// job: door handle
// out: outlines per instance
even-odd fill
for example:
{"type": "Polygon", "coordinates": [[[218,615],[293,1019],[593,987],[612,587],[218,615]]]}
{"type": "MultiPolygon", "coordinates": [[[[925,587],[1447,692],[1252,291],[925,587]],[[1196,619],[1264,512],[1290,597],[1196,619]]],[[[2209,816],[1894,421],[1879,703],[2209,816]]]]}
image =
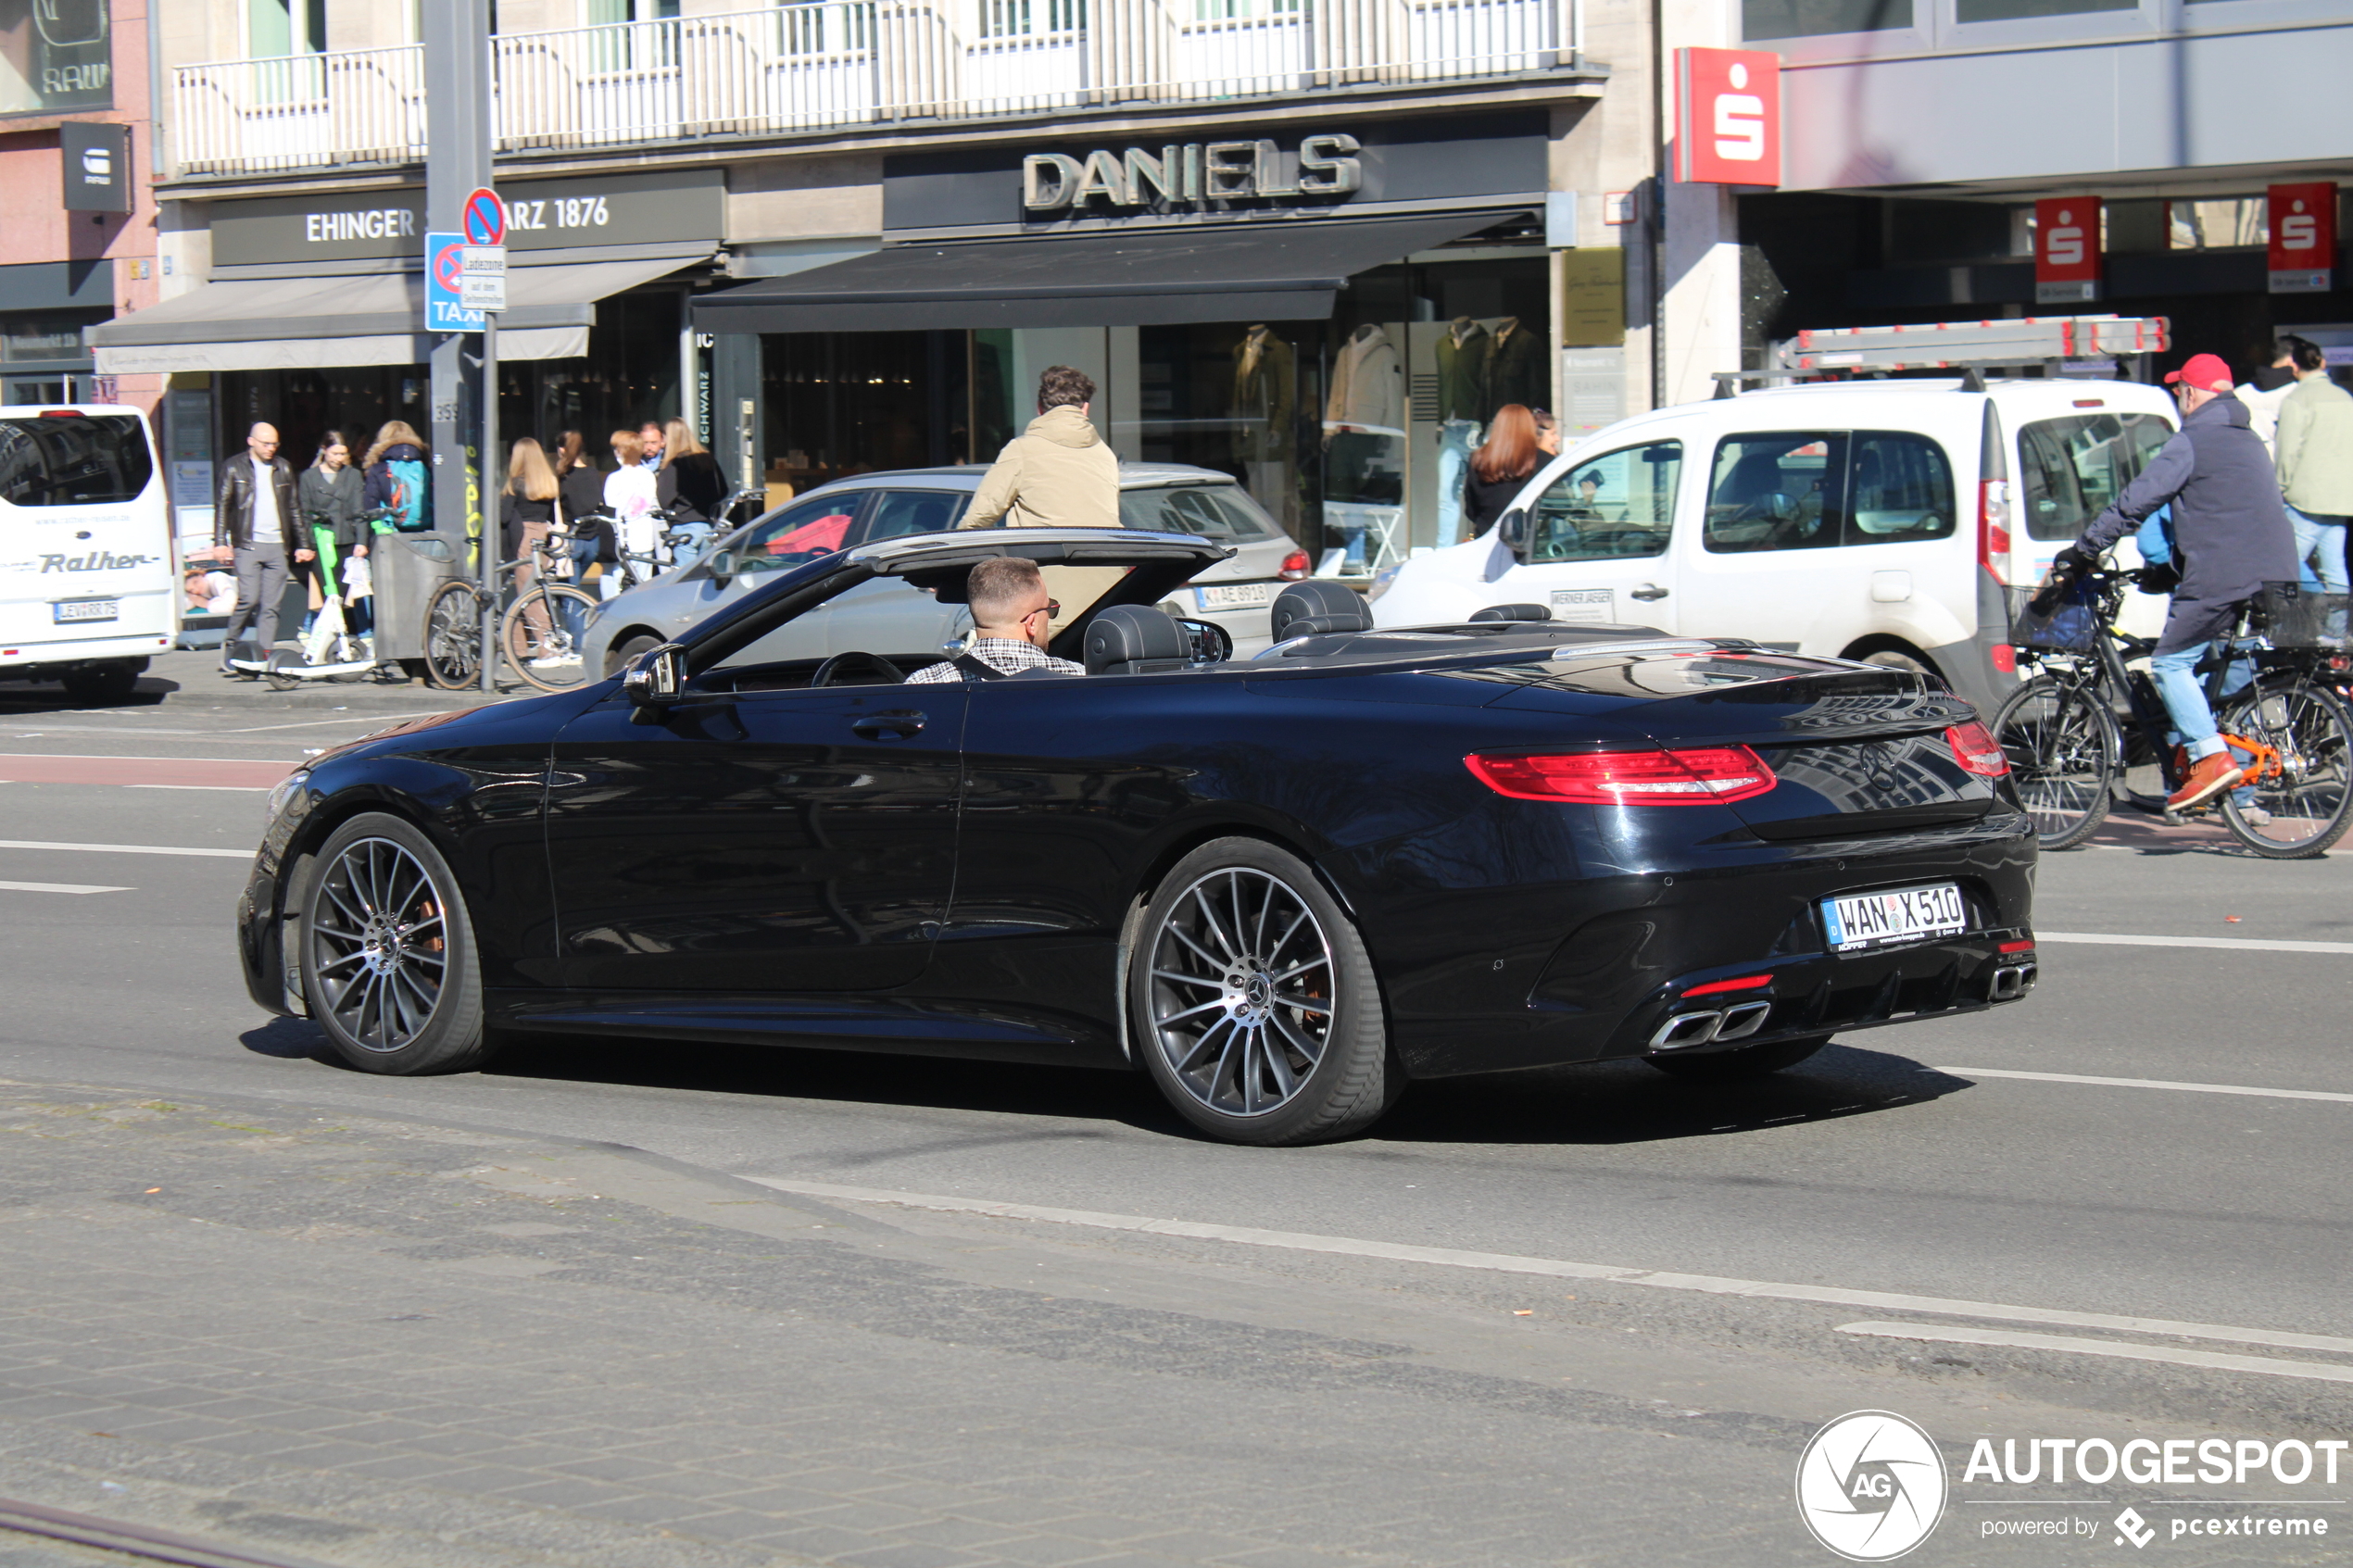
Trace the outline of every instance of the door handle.
{"type": "Polygon", "coordinates": [[[926,714],[918,711],[895,710],[875,713],[854,721],[851,725],[852,733],[867,740],[884,738],[906,738],[920,733],[926,721],[926,714]]]}
{"type": "Polygon", "coordinates": [[[1668,596],[1670,591],[1646,583],[1643,586],[1630,591],[1629,597],[1637,600],[1653,601],[1668,596]]]}

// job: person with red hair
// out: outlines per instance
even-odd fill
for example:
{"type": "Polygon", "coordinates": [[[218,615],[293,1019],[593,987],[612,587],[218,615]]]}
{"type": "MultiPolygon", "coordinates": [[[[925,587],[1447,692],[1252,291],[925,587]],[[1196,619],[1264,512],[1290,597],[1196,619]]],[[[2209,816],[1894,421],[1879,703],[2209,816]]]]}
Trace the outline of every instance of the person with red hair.
{"type": "Polygon", "coordinates": [[[1525,404],[1508,404],[1498,409],[1490,425],[1485,443],[1472,454],[1466,478],[1463,514],[1472,538],[1485,535],[1532,476],[1545,455],[1540,442],[1540,430],[1534,415],[1525,404]]]}

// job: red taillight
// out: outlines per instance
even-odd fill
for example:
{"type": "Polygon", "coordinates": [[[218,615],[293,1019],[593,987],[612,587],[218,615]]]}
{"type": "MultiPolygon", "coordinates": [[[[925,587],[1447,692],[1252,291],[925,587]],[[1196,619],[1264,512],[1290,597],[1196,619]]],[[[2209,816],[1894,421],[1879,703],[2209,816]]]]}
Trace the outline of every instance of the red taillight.
{"type": "Polygon", "coordinates": [[[1685,997],[1755,989],[1768,985],[1772,978],[1770,973],[1761,974],[1710,983],[1691,988],[1681,994],[1685,997]]]}
{"type": "Polygon", "coordinates": [[[2004,954],[2008,954],[2034,950],[2036,944],[2032,939],[2005,942],[1998,945],[1998,950],[2004,954]]]}
{"type": "Polygon", "coordinates": [[[77,419],[84,417],[82,410],[68,408],[54,408],[42,410],[38,417],[48,418],[65,418],[77,419]]]}
{"type": "Polygon", "coordinates": [[[1981,721],[1972,721],[1950,728],[1944,733],[1955,756],[1964,771],[1980,776],[1995,777],[2006,775],[2009,770],[2006,756],[1998,743],[1981,721]]]}
{"type": "Polygon", "coordinates": [[[1310,557],[1302,550],[1296,550],[1285,557],[1277,574],[1279,579],[1285,581],[1302,581],[1308,577],[1311,568],[1310,557]]]}
{"type": "Polygon", "coordinates": [[[1658,751],[1516,755],[1472,755],[1464,759],[1470,771],[1495,792],[1517,799],[1613,805],[1679,805],[1736,800],[1760,795],[1775,787],[1777,777],[1752,748],[1740,746],[1658,751]]]}
{"type": "Polygon", "coordinates": [[[2017,668],[2017,651],[2013,646],[2007,644],[1996,644],[1990,649],[1989,658],[1993,668],[1998,672],[2007,674],[2015,672],[2017,668]]]}
{"type": "Polygon", "coordinates": [[[1984,480],[1980,484],[1979,554],[1981,564],[2001,576],[2011,548],[2009,530],[2009,485],[2007,480],[1984,480]]]}

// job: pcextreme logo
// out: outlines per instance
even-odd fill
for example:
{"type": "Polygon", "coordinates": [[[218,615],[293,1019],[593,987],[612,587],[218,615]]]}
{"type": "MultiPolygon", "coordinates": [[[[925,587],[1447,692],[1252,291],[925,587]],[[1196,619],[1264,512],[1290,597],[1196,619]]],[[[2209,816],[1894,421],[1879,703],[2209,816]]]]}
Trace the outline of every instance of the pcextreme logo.
{"type": "Polygon", "coordinates": [[[1946,1505],[1946,1474],[1941,1454],[1926,1431],[1904,1417],[1887,1411],[1866,1411],[1848,1413],[1826,1424],[1812,1437],[1800,1460],[1796,1476],[1796,1500],[1802,1519],[1818,1540],[1833,1553],[1853,1562],[1880,1562],[1901,1557],[1920,1544],[1934,1529],[1946,1505]]]}

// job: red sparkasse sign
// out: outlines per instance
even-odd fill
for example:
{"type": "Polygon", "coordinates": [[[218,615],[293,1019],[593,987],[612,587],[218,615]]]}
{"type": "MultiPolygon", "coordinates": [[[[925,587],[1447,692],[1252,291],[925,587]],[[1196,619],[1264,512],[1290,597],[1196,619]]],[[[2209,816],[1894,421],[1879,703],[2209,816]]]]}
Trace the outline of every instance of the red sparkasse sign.
{"type": "Polygon", "coordinates": [[[1781,182],[1781,98],[1779,82],[1780,56],[1768,51],[1684,48],[1677,50],[1676,177],[1680,182],[1778,187],[1781,182]]]}
{"type": "Polygon", "coordinates": [[[2076,303],[2099,299],[2102,276],[2102,200],[2095,195],[2044,199],[2035,204],[2035,273],[2037,304],[2076,303]]]}
{"type": "Polygon", "coordinates": [[[2337,186],[2331,182],[2276,184],[2268,187],[2268,207],[2270,293],[2331,292],[2337,245],[2337,186]]]}

